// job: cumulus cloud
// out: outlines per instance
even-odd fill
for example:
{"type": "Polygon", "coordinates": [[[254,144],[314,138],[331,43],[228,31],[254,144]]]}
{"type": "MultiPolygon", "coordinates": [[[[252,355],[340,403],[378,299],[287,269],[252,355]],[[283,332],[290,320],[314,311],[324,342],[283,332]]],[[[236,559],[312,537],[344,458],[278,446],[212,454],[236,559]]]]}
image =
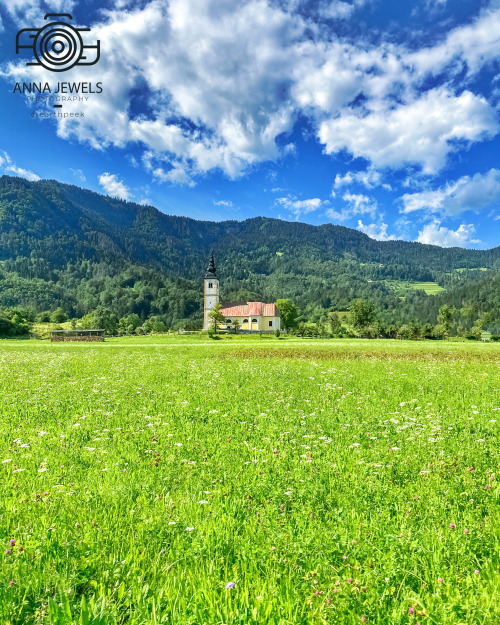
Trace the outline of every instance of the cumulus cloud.
{"type": "Polygon", "coordinates": [[[115,174],[111,174],[106,172],[99,176],[99,184],[101,185],[108,195],[124,200],[128,200],[132,197],[130,191],[124,183],[117,178],[119,177],[115,174]]]}
{"type": "Polygon", "coordinates": [[[4,9],[14,21],[20,25],[27,26],[30,22],[33,27],[37,26],[36,20],[42,19],[47,12],[66,13],[71,13],[77,3],[76,0],[45,0],[44,4],[48,10],[42,10],[42,3],[38,0],[3,0],[2,5],[4,9]]]}
{"type": "Polygon", "coordinates": [[[38,175],[31,171],[18,166],[16,164],[12,159],[7,152],[3,151],[0,156],[0,172],[6,175],[10,175],[24,178],[31,181],[37,181],[41,179],[38,175]]]}
{"type": "Polygon", "coordinates": [[[368,224],[363,224],[362,220],[358,220],[358,224],[356,229],[366,234],[371,238],[381,241],[386,241],[395,240],[398,238],[394,235],[388,235],[387,230],[388,224],[384,223],[374,224],[376,223],[368,224]]]}
{"type": "MultiPolygon", "coordinates": [[[[414,51],[381,39],[368,43],[320,27],[326,17],[347,18],[364,0],[323,2],[316,16],[302,17],[296,3],[249,0],[235,4],[230,0],[156,0],[134,3],[121,2],[102,12],[98,21],[92,25],[92,35],[101,40],[101,59],[97,68],[104,92],[88,99],[85,118],[57,120],[58,136],[87,143],[98,151],[113,146],[125,149],[133,143],[149,155],[142,163],[156,180],[189,185],[208,172],[220,169],[228,178],[237,178],[257,163],[276,160],[294,148],[276,139],[289,133],[300,116],[305,117],[328,154],[344,152],[367,159],[374,168],[401,168],[411,163],[427,173],[437,173],[457,147],[486,139],[500,131],[495,110],[483,96],[472,91],[470,77],[497,57],[500,43],[500,7],[493,5],[469,24],[452,29],[440,42],[414,51]],[[142,106],[135,106],[138,92],[142,106]]],[[[54,75],[39,68],[25,67],[22,60],[4,65],[0,74],[10,78],[53,82],[54,75]]],[[[41,5],[25,0],[6,0],[4,4],[10,14],[27,16],[41,5]]],[[[96,68],[75,67],[65,75],[66,80],[96,82],[96,68]]],[[[376,184],[374,172],[355,181],[369,188],[376,184]]],[[[52,9],[69,8],[70,0],[51,0],[52,9]]],[[[64,104],[66,112],[78,112],[79,103],[64,104]]]]}
{"type": "Polygon", "coordinates": [[[410,194],[404,194],[401,199],[403,205],[402,212],[407,213],[422,210],[443,215],[456,215],[469,210],[478,211],[493,207],[500,202],[500,170],[493,168],[485,174],[477,173],[471,177],[467,175],[457,180],[435,190],[427,190],[410,194]]]}
{"type": "Polygon", "coordinates": [[[228,208],[232,208],[233,206],[233,205],[232,201],[228,200],[221,200],[219,201],[214,201],[214,205],[219,206],[223,206],[228,208]]]}
{"type": "Polygon", "coordinates": [[[335,209],[328,209],[326,212],[326,216],[333,220],[340,221],[344,221],[353,217],[353,216],[367,214],[373,219],[375,218],[377,211],[377,203],[374,199],[362,194],[349,193],[348,191],[344,193],[342,198],[347,205],[339,211],[335,209]]]}
{"type": "Polygon", "coordinates": [[[422,230],[418,233],[417,241],[421,243],[436,245],[443,247],[464,247],[468,245],[481,243],[480,240],[472,238],[475,232],[475,228],[473,224],[461,224],[456,231],[442,226],[440,220],[436,219],[425,225],[422,230]]]}
{"type": "Polygon", "coordinates": [[[448,153],[457,147],[457,141],[470,142],[494,136],[499,128],[496,114],[484,98],[465,90],[458,98],[444,86],[432,90],[417,98],[413,102],[387,110],[374,111],[367,115],[348,112],[335,119],[322,122],[319,131],[320,141],[325,144],[327,153],[333,153],[345,149],[357,157],[365,157],[377,167],[402,167],[408,164],[416,164],[422,167],[423,173],[437,173],[445,164],[448,153]]]}
{"type": "Polygon", "coordinates": [[[336,175],[333,188],[338,189],[344,186],[349,186],[355,182],[364,186],[369,189],[375,188],[381,184],[381,173],[373,169],[367,169],[369,170],[356,172],[348,171],[343,177],[339,174],[336,175]]]}
{"type": "Polygon", "coordinates": [[[298,219],[302,215],[317,211],[324,203],[320,198],[316,198],[301,200],[289,196],[275,199],[277,203],[285,208],[298,219]]]}
{"type": "Polygon", "coordinates": [[[319,16],[328,19],[346,19],[350,17],[355,10],[365,4],[365,0],[354,0],[353,2],[349,2],[342,0],[333,0],[333,1],[324,3],[320,8],[318,12],[319,16]]]}

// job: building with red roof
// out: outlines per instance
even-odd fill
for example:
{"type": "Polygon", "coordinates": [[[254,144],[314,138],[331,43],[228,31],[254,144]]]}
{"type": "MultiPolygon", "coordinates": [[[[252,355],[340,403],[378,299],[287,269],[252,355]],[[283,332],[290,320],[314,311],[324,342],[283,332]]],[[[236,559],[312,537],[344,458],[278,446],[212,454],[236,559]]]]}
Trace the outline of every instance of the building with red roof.
{"type": "MultiPolygon", "coordinates": [[[[280,315],[279,311],[274,303],[254,302],[247,302],[243,304],[224,304],[220,311],[225,319],[225,329],[230,330],[248,332],[273,332],[277,329],[281,329],[280,324],[280,315]]],[[[214,259],[212,254],[204,282],[204,329],[209,329],[210,323],[209,314],[219,302],[219,281],[217,277],[214,259]]]]}

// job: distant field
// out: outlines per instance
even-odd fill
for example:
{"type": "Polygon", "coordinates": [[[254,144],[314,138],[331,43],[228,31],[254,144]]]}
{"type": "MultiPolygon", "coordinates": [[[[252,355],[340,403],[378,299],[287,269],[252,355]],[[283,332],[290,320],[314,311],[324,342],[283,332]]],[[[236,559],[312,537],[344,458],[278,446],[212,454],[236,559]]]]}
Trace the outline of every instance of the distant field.
{"type": "Polygon", "coordinates": [[[439,286],[436,282],[412,282],[409,286],[413,289],[420,289],[425,291],[428,295],[432,295],[444,290],[443,287],[439,286]]]}
{"type": "Polygon", "coordinates": [[[429,281],[430,282],[421,281],[409,282],[393,280],[385,280],[386,284],[392,288],[399,296],[403,298],[409,290],[413,290],[417,289],[424,290],[429,295],[433,295],[444,290],[444,289],[435,282],[429,281]]]}
{"type": "Polygon", "coordinates": [[[3,483],[0,504],[0,621],[1,625],[277,624],[494,624],[500,622],[500,586],[499,429],[500,348],[497,344],[350,340],[310,341],[239,336],[213,342],[204,335],[107,339],[103,344],[54,344],[38,341],[0,341],[0,477],[3,483]]]}
{"type": "Polygon", "coordinates": [[[480,267],[482,268],[473,269],[463,268],[458,268],[454,270],[458,272],[471,271],[488,271],[488,268],[484,267],[480,267]]]}

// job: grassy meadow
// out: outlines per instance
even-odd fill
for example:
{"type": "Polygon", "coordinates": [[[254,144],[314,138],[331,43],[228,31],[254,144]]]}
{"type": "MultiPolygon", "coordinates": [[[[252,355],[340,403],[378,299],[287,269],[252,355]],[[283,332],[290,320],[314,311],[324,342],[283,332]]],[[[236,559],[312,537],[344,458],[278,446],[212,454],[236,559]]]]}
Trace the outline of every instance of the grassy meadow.
{"type": "Polygon", "coordinates": [[[102,344],[54,344],[38,341],[1,341],[0,346],[0,481],[0,621],[1,625],[234,624],[494,624],[500,622],[500,520],[499,495],[500,345],[488,344],[344,340],[315,341],[244,337],[215,341],[202,337],[154,337],[111,339],[102,344]]]}

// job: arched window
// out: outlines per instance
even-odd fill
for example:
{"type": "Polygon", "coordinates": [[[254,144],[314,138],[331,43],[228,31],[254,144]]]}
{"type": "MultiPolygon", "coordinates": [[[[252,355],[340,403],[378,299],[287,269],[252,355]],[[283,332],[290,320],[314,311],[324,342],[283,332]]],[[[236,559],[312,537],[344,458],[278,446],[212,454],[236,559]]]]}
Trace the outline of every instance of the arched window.
{"type": "Polygon", "coordinates": [[[230,319],[226,319],[226,324],[231,324],[232,322],[232,320],[230,319]]]}
{"type": "Polygon", "coordinates": [[[252,323],[257,323],[257,319],[252,319],[252,323]]]}
{"type": "Polygon", "coordinates": [[[213,288],[213,284],[211,281],[208,285],[208,288],[211,289],[213,288]]]}
{"type": "Polygon", "coordinates": [[[248,320],[246,317],[243,321],[243,325],[248,324],[248,320]]]}

